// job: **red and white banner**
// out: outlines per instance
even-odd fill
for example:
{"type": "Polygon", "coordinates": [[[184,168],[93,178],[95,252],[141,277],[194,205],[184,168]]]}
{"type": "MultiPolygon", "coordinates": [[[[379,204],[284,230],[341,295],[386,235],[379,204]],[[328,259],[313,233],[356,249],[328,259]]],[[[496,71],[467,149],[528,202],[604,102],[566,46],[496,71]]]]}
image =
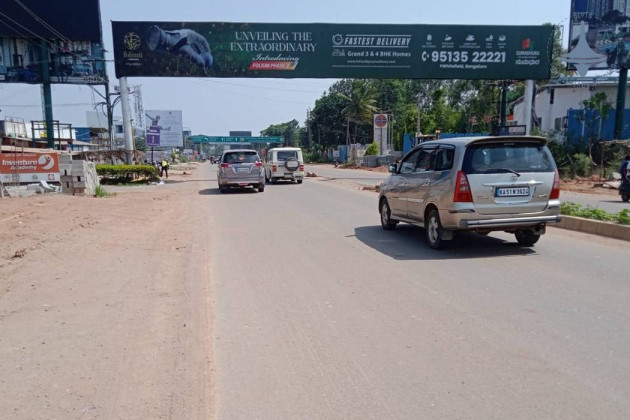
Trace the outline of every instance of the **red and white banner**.
{"type": "Polygon", "coordinates": [[[47,153],[0,153],[0,178],[4,183],[21,182],[19,183],[36,182],[43,180],[53,182],[60,182],[59,157],[57,153],[47,153]]]}

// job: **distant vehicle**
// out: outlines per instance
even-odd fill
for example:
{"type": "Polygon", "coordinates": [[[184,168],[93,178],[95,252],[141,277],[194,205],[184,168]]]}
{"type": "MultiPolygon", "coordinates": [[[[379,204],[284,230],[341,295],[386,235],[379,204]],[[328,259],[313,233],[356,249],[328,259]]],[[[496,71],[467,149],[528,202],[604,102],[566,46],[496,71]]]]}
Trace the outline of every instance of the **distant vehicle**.
{"type": "Polygon", "coordinates": [[[274,184],[279,180],[284,180],[295,181],[299,184],[303,183],[304,175],[304,165],[302,149],[294,147],[282,147],[278,148],[273,148],[268,151],[265,163],[265,180],[274,184]]]}
{"type": "Polygon", "coordinates": [[[259,192],[263,192],[265,187],[264,168],[258,153],[254,150],[243,149],[224,151],[219,160],[218,173],[218,185],[221,193],[225,193],[231,188],[241,188],[252,187],[259,192]]]}
{"type": "Polygon", "coordinates": [[[427,242],[431,248],[438,249],[446,245],[457,231],[470,231],[485,235],[492,231],[504,231],[515,234],[516,239],[522,246],[533,246],[545,232],[546,224],[560,222],[559,177],[555,163],[544,138],[529,136],[458,138],[431,141],[418,145],[405,155],[399,165],[389,165],[391,174],[381,185],[379,197],[379,209],[382,227],[387,230],[394,230],[399,220],[425,228],[427,242]]]}

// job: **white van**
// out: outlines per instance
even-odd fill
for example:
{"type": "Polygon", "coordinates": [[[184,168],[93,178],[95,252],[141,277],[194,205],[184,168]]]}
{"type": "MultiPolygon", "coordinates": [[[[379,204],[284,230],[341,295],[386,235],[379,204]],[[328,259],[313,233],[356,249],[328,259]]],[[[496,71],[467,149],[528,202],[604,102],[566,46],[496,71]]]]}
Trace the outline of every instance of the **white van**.
{"type": "Polygon", "coordinates": [[[265,169],[265,181],[275,183],[279,180],[286,180],[295,181],[299,184],[303,183],[304,175],[304,164],[302,150],[296,147],[282,147],[269,149],[266,156],[264,167],[265,169]]]}

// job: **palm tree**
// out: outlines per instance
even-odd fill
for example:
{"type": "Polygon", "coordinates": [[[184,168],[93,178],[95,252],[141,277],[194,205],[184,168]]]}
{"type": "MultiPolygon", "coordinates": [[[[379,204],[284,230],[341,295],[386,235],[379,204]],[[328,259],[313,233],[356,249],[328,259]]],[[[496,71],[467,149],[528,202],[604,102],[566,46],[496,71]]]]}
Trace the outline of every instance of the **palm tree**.
{"type": "Polygon", "coordinates": [[[352,80],[351,89],[349,95],[339,93],[339,96],[346,102],[346,106],[343,108],[342,113],[346,119],[346,145],[349,146],[350,142],[350,123],[354,122],[354,138],[356,143],[357,132],[359,124],[366,123],[372,123],[373,115],[377,112],[376,101],[376,92],[370,82],[366,80],[352,80]]]}

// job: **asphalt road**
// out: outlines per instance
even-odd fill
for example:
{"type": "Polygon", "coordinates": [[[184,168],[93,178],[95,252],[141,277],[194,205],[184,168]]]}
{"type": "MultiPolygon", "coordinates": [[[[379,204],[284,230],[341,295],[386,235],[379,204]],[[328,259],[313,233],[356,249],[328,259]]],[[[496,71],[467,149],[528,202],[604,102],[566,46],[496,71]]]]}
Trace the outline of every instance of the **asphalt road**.
{"type": "MultiPolygon", "coordinates": [[[[213,243],[210,252],[213,326],[212,335],[215,367],[216,417],[222,419],[478,419],[569,419],[584,418],[627,419],[630,412],[630,281],[627,273],[628,243],[554,228],[533,248],[519,248],[512,235],[499,233],[488,236],[462,235],[450,250],[434,251],[427,246],[420,229],[402,224],[393,233],[381,230],[375,194],[342,182],[308,178],[303,184],[268,185],[264,193],[244,192],[218,194],[213,167],[208,188],[199,193],[205,196],[213,243]]],[[[208,164],[199,170],[210,171],[208,164]]]]}
{"type": "MultiPolygon", "coordinates": [[[[364,170],[335,168],[331,165],[307,165],[306,169],[317,174],[319,176],[335,182],[359,187],[379,185],[390,174],[364,170]]],[[[585,206],[596,207],[604,210],[610,213],[617,213],[624,209],[630,210],[630,203],[626,203],[622,202],[619,195],[612,189],[610,195],[589,194],[585,194],[566,191],[561,191],[561,200],[563,201],[576,203],[585,206]]]]}

